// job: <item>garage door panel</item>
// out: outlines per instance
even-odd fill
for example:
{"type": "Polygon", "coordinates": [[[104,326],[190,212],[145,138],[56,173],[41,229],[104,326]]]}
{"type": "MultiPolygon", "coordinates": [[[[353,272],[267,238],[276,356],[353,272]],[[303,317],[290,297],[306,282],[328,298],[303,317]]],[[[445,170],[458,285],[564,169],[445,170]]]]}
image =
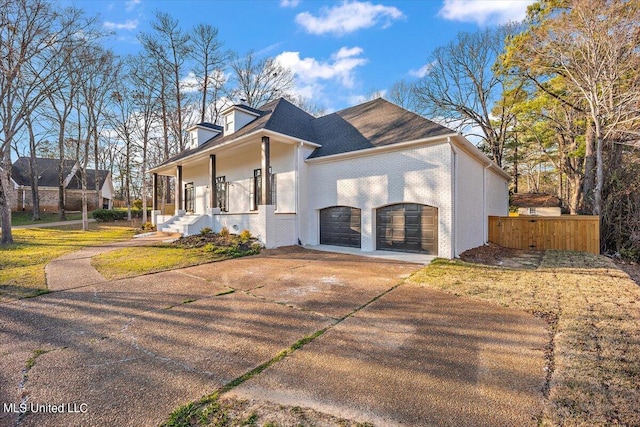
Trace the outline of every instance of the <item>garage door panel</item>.
{"type": "Polygon", "coordinates": [[[437,255],[437,208],[426,205],[403,203],[379,208],[376,212],[376,219],[377,223],[376,230],[376,249],[397,251],[426,253],[437,255]]]}
{"type": "Polygon", "coordinates": [[[330,245],[353,247],[361,247],[361,216],[360,209],[343,206],[336,206],[320,210],[320,243],[330,245]]]}

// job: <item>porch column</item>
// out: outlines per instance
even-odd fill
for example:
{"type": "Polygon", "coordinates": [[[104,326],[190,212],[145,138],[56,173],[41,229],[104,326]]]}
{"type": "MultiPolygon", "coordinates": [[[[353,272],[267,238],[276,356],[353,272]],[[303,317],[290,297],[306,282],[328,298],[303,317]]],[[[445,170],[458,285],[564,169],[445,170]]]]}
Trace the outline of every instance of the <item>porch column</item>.
{"type": "Polygon", "coordinates": [[[216,173],[216,155],[210,155],[209,167],[210,181],[210,208],[217,208],[217,196],[216,173]]]}
{"type": "Polygon", "coordinates": [[[262,195],[261,199],[264,205],[272,205],[271,194],[271,182],[269,174],[270,164],[270,141],[269,137],[264,136],[266,137],[262,137],[261,151],[262,185],[262,195]]]}
{"type": "Polygon", "coordinates": [[[153,187],[152,206],[152,210],[154,211],[158,209],[158,175],[157,173],[153,173],[153,179],[152,183],[153,187]]]}
{"type": "Polygon", "coordinates": [[[182,166],[178,165],[177,167],[176,174],[176,213],[183,208],[182,195],[183,191],[183,187],[182,166]]]}

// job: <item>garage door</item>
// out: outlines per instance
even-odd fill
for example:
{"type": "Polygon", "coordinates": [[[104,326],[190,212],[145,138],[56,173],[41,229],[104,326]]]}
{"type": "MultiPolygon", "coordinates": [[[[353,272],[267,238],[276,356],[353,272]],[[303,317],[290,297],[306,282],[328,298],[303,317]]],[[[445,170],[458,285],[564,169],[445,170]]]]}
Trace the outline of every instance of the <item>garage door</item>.
{"type": "Polygon", "coordinates": [[[376,214],[376,249],[407,252],[417,252],[437,255],[438,240],[437,235],[438,222],[437,215],[437,208],[425,205],[403,203],[405,204],[396,204],[377,209],[376,214]]]}
{"type": "Polygon", "coordinates": [[[360,209],[343,206],[336,206],[320,210],[320,244],[354,247],[361,248],[361,216],[360,209]]]}

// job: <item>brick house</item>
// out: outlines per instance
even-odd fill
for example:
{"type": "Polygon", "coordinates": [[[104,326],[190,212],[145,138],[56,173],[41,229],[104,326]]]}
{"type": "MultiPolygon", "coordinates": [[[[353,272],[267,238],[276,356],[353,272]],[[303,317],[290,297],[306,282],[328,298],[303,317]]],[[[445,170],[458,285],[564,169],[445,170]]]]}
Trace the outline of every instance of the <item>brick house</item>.
{"type": "Polygon", "coordinates": [[[193,234],[208,226],[217,231],[226,226],[232,233],[248,229],[268,247],[291,245],[324,245],[356,247],[363,251],[385,250],[424,253],[449,258],[455,257],[465,250],[486,243],[488,238],[488,216],[508,214],[508,175],[461,135],[382,99],[378,99],[317,118],[310,115],[282,98],[256,109],[243,105],[235,105],[223,111],[224,127],[203,123],[188,128],[190,139],[186,150],[151,170],[154,180],[154,222],[161,229],[193,234]],[[162,215],[158,212],[158,178],[163,175],[175,177],[176,189],[176,216],[162,215]]]}
{"type": "MultiPolygon", "coordinates": [[[[58,159],[36,158],[36,167],[39,179],[38,188],[40,207],[41,211],[57,211],[59,198],[59,178],[58,173],[60,161],[58,159]]],[[[114,194],[111,173],[106,170],[101,170],[87,169],[87,191],[88,209],[93,210],[97,208],[111,208],[114,194]],[[95,198],[96,193],[95,188],[96,178],[100,189],[98,193],[101,205],[96,207],[95,198]]],[[[32,210],[31,178],[29,158],[21,157],[12,164],[12,178],[16,189],[12,210],[32,210]]],[[[73,211],[82,210],[82,188],[80,168],[78,162],[71,160],[65,160],[63,169],[65,189],[65,210],[73,211]]]]}

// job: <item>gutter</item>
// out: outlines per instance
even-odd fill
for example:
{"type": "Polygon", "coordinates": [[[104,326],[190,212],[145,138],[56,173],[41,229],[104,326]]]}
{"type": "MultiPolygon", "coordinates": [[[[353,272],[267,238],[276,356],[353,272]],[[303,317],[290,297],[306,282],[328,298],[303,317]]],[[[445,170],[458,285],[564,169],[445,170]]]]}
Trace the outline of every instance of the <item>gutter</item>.
{"type": "Polygon", "coordinates": [[[451,167],[452,171],[451,176],[451,196],[452,200],[451,206],[452,216],[451,233],[452,251],[451,258],[455,258],[457,254],[457,240],[456,236],[457,210],[457,193],[456,189],[458,168],[457,166],[458,158],[458,152],[456,147],[451,138],[452,137],[447,137],[447,141],[451,148],[452,153],[451,160],[451,167]]]}
{"type": "Polygon", "coordinates": [[[221,149],[234,145],[241,145],[250,142],[249,140],[254,137],[260,135],[273,137],[281,141],[288,142],[295,144],[300,142],[315,147],[321,147],[321,145],[310,141],[303,140],[284,134],[267,129],[261,128],[247,134],[231,140],[219,145],[217,145],[203,149],[192,154],[160,165],[150,169],[146,172],[151,173],[157,173],[157,171],[173,167],[196,160],[200,157],[215,153],[221,149]]]}

